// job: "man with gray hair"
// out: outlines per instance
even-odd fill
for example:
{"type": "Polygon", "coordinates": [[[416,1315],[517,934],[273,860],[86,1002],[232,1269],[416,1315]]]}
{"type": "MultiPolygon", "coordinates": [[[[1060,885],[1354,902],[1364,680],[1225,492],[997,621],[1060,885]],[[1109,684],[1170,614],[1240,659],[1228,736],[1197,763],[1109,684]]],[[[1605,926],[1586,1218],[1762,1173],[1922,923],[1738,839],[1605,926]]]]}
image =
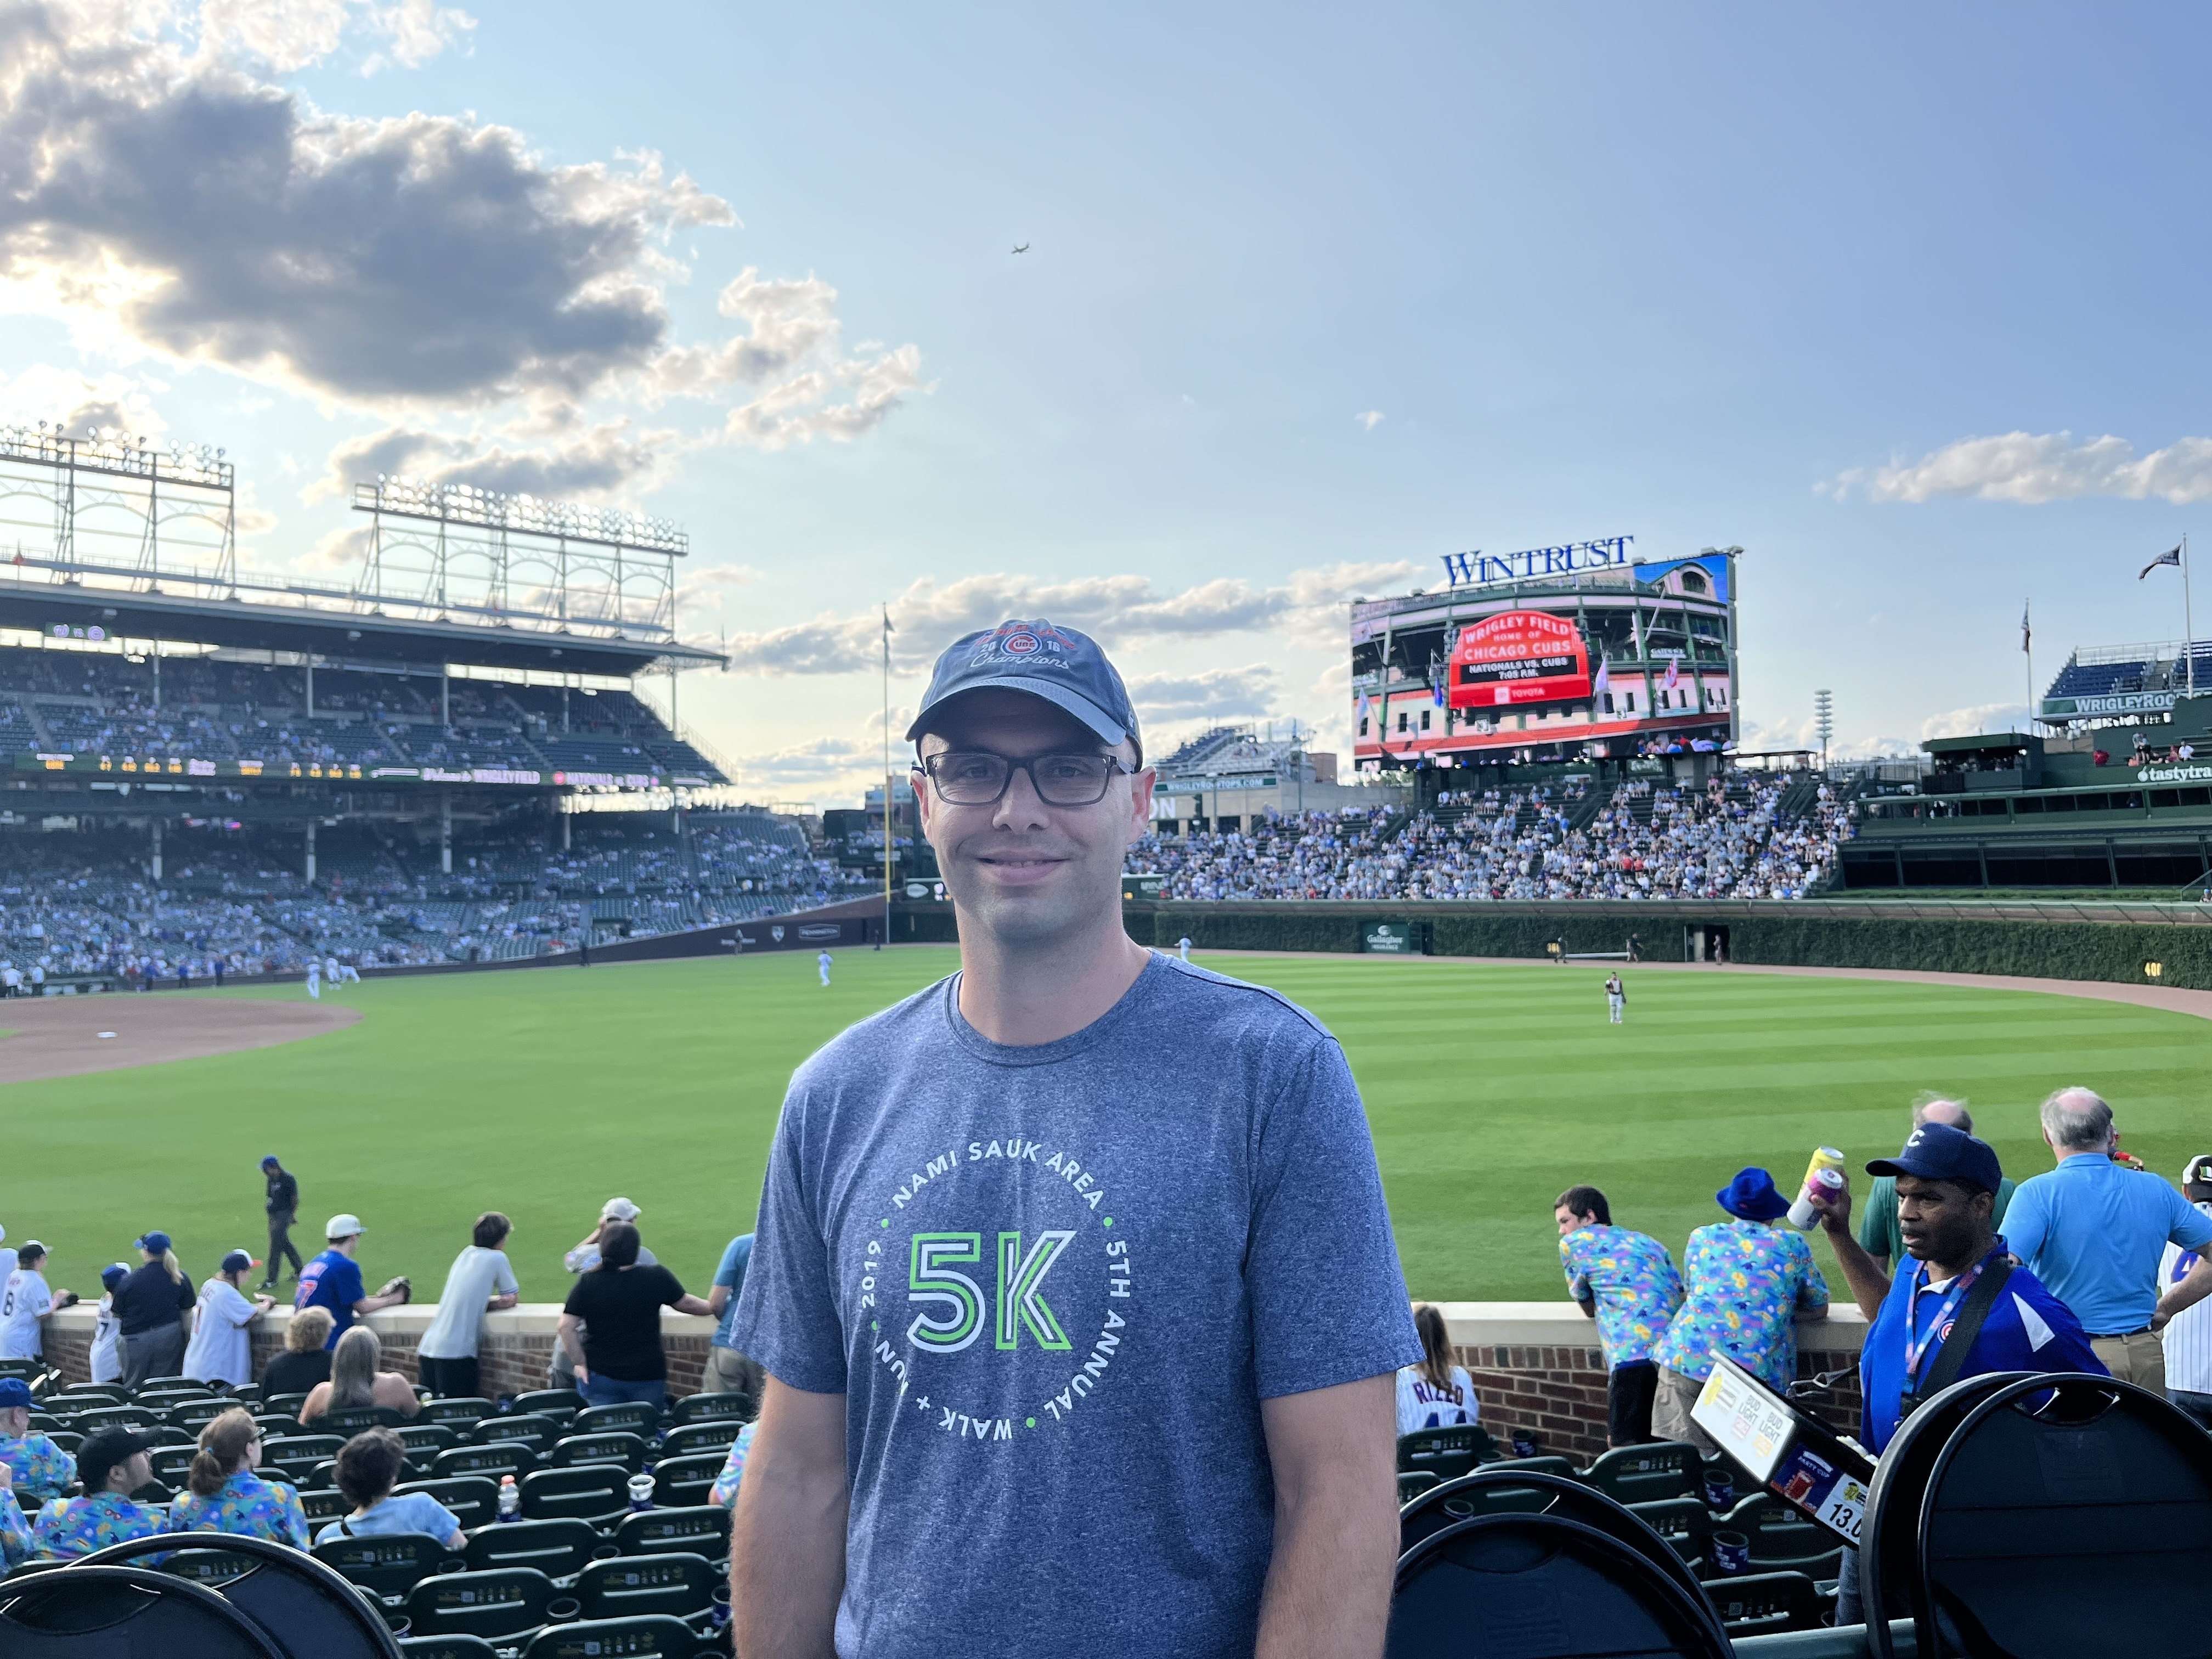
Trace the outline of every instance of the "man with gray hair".
{"type": "MultiPolygon", "coordinates": [[[[1902,1261],[1906,1254],[1903,1247],[1895,1176],[1883,1176],[1873,1178],[1858,1231],[1858,1242],[1885,1276],[1891,1271],[1890,1263],[1902,1261]]],[[[1972,1136],[1976,1131],[1966,1099],[1925,1090],[1914,1097],[1911,1105],[1913,1128],[1929,1123],[1949,1125],[1972,1136]]],[[[2001,1180],[1995,1196],[1991,1225],[2001,1235],[2016,1182],[2008,1176],[2001,1180]]]]}
{"type": "Polygon", "coordinates": [[[2076,1315],[2100,1358],[2116,1378],[2166,1394],[2165,1362],[2160,1332],[2172,1316],[2212,1294],[2212,1257],[2204,1257],[2161,1297],[2159,1284],[2160,1259],[2167,1243],[2201,1252],[2212,1243],[2212,1221],[2155,1174],[2126,1168],[2113,1160],[2114,1124],[2112,1107],[2087,1087],[2068,1086],[2053,1092],[2040,1107],[2043,1133],[2057,1160],[2057,1168],[2020,1185],[2003,1230],[2009,1252],[2076,1315]]]}

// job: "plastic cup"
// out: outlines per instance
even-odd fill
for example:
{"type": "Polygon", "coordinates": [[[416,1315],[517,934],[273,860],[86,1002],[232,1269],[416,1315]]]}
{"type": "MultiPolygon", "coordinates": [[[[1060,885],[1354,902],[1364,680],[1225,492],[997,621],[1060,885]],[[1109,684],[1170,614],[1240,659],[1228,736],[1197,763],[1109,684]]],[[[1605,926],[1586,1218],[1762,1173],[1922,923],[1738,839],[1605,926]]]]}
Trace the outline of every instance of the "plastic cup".
{"type": "Polygon", "coordinates": [[[1735,1576],[1747,1572],[1750,1563],[1749,1539],[1744,1534],[1730,1530],[1716,1530],[1711,1535],[1714,1564],[1722,1575],[1735,1576]]]}
{"type": "Polygon", "coordinates": [[[629,1477],[628,1483],[629,1506],[635,1511],[648,1510],[653,1506],[654,1477],[641,1474],[629,1477]]]}

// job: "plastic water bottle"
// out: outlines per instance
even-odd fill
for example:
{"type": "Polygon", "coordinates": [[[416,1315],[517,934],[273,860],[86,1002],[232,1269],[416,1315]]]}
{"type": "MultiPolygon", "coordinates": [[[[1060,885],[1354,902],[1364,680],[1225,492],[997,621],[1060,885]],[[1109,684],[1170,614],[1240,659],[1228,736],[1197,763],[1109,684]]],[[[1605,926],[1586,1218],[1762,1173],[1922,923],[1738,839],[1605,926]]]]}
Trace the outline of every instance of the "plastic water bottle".
{"type": "Polygon", "coordinates": [[[510,1473],[501,1477],[497,1505],[497,1520],[501,1522],[519,1522],[521,1517],[520,1492],[514,1476],[510,1473]]]}

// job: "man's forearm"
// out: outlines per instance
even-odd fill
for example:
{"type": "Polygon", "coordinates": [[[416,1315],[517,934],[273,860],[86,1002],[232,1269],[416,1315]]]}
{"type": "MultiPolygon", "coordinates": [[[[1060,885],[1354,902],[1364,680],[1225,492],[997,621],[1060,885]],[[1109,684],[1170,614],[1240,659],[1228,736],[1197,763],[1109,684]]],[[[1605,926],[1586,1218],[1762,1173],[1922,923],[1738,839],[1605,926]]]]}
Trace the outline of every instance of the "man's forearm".
{"type": "Polygon", "coordinates": [[[1394,1583],[1399,1520],[1393,1488],[1382,1487],[1374,1498],[1336,1504],[1278,1499],[1273,1550],[1262,1596],[1255,1659],[1373,1659],[1382,1651],[1394,1583]]]}
{"type": "Polygon", "coordinates": [[[1875,1318],[1888,1293],[1891,1281],[1881,1264],[1861,1245],[1847,1227],[1826,1230],[1826,1237],[1844,1273],[1860,1310],[1869,1322],[1875,1318]]]}
{"type": "Polygon", "coordinates": [[[2202,1256],[2180,1283],[2171,1289],[2159,1300],[2154,1314],[2154,1325],[2160,1327],[2173,1316],[2212,1295],[2212,1255],[2202,1256]]]}
{"type": "Polygon", "coordinates": [[[731,1578],[734,1649],[747,1659],[832,1659],[836,1609],[843,1589],[848,1501],[842,1455],[834,1462],[777,1446],[778,1436],[764,1411],[762,1428],[747,1460],[732,1524],[731,1578]]]}

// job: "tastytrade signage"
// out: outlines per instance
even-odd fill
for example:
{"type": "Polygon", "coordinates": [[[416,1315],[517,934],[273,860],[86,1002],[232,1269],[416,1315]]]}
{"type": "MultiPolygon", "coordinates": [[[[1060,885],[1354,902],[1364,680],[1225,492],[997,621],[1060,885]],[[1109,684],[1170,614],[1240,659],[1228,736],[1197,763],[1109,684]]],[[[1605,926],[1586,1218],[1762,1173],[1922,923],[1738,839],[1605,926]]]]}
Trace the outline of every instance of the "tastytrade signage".
{"type": "Polygon", "coordinates": [[[1619,536],[1580,543],[1526,550],[1501,556],[1488,555],[1478,550],[1442,556],[1451,586],[1483,585],[1570,574],[1626,566],[1631,562],[1628,550],[1633,536],[1619,536]]]}
{"type": "Polygon", "coordinates": [[[2202,763],[2148,765],[2139,769],[2139,782],[2148,784],[2212,783],[2212,766],[2202,763]]]}
{"type": "Polygon", "coordinates": [[[1451,656],[1449,702],[1453,708],[1494,708],[1589,697],[1593,690],[1587,646],[1573,622],[1540,611],[1512,611],[1492,616],[1461,630],[1451,656]]]}

